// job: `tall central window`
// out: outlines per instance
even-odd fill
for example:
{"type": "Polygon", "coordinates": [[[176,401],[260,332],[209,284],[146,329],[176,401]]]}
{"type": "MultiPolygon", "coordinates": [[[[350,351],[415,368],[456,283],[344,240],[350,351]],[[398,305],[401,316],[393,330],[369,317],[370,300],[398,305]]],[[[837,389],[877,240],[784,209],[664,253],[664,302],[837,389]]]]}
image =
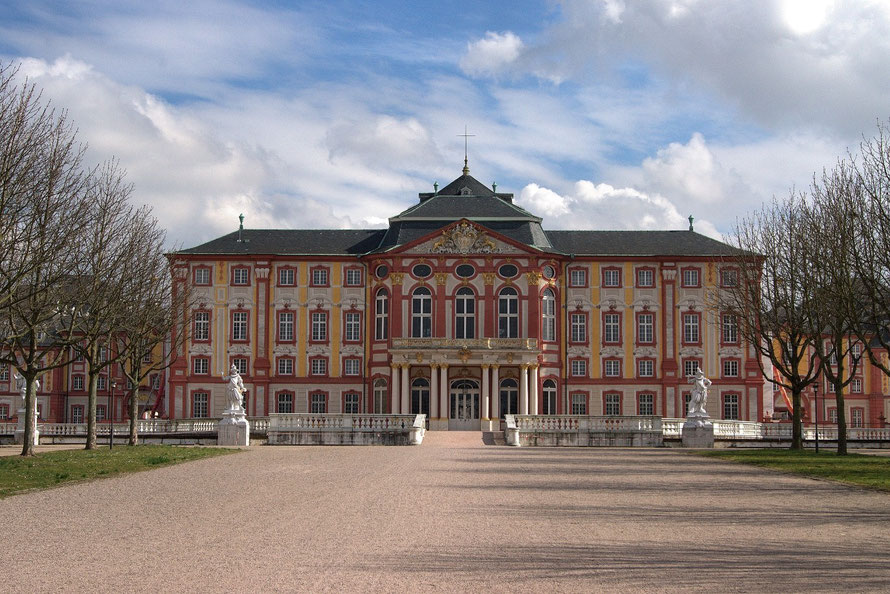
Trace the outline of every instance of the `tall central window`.
{"type": "Polygon", "coordinates": [[[699,318],[697,314],[683,314],[684,343],[698,343],[700,340],[699,325],[699,318]]]}
{"type": "Polygon", "coordinates": [[[638,326],[637,339],[639,343],[652,343],[654,335],[653,333],[654,327],[654,314],[648,313],[641,313],[638,317],[638,326]]]}
{"type": "Polygon", "coordinates": [[[352,342],[358,342],[361,338],[361,315],[357,312],[347,312],[345,315],[345,333],[344,340],[352,342]]]}
{"type": "Polygon", "coordinates": [[[279,312],[279,341],[292,341],[294,338],[294,316],[293,312],[279,312]]]}
{"type": "Polygon", "coordinates": [[[232,317],[232,340],[241,341],[247,340],[247,328],[248,314],[245,312],[233,312],[232,317]]]}
{"type": "Polygon", "coordinates": [[[499,338],[518,338],[518,296],[516,290],[509,286],[501,291],[499,298],[499,338]]]}
{"type": "Polygon", "coordinates": [[[604,324],[604,329],[603,338],[605,343],[619,343],[621,339],[620,328],[620,315],[616,313],[608,313],[603,316],[604,324]]]}
{"type": "Polygon", "coordinates": [[[375,299],[375,340],[386,340],[388,336],[388,293],[384,290],[379,290],[375,299]]]}
{"type": "Polygon", "coordinates": [[[313,312],[311,316],[311,340],[316,342],[327,341],[327,312],[313,312]]]}
{"type": "Polygon", "coordinates": [[[464,339],[471,339],[475,337],[475,295],[471,289],[464,287],[457,291],[455,302],[455,338],[464,339]]]}
{"type": "Polygon", "coordinates": [[[194,325],[193,340],[202,341],[209,340],[210,335],[209,331],[210,325],[210,312],[196,312],[194,316],[194,325]]]}
{"type": "Polygon", "coordinates": [[[556,341],[555,325],[556,321],[555,308],[555,299],[553,293],[549,288],[542,293],[542,340],[547,341],[556,341]]]}
{"type": "Polygon", "coordinates": [[[573,313],[571,316],[571,342],[578,343],[586,342],[586,333],[587,319],[585,314],[581,313],[573,313]]]}
{"type": "Polygon", "coordinates": [[[431,337],[431,329],[432,317],[431,312],[432,306],[431,293],[429,289],[425,287],[420,287],[414,291],[412,298],[412,337],[419,338],[431,337]]]}

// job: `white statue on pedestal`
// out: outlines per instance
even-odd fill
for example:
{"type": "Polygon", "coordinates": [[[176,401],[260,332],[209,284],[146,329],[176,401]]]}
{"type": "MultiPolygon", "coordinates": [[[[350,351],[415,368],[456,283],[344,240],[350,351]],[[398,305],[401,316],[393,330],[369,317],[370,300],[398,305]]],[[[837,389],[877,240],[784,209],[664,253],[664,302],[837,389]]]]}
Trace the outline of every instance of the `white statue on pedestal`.
{"type": "Polygon", "coordinates": [[[687,380],[694,385],[690,406],[687,417],[710,417],[705,409],[707,398],[707,393],[708,389],[712,384],[711,380],[705,377],[702,368],[698,367],[696,373],[687,380]]]}
{"type": "MultiPolygon", "coordinates": [[[[25,408],[26,397],[27,393],[27,382],[24,377],[15,372],[13,374],[13,378],[16,382],[21,396],[21,409],[25,408]]],[[[34,387],[35,395],[34,403],[35,412],[36,410],[37,401],[36,396],[40,388],[40,381],[35,378],[34,387]]]]}
{"type": "Polygon", "coordinates": [[[245,391],[243,381],[235,365],[232,365],[229,374],[222,376],[223,380],[229,382],[227,388],[228,410],[238,411],[243,413],[244,411],[242,404],[243,400],[243,394],[245,391]]]}

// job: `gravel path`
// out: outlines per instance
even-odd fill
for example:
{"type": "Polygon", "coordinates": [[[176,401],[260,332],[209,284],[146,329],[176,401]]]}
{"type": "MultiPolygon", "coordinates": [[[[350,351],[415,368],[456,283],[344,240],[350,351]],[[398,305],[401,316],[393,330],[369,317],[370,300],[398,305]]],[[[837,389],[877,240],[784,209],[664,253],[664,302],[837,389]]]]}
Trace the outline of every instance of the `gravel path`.
{"type": "Polygon", "coordinates": [[[8,498],[0,502],[0,523],[4,536],[0,554],[4,591],[128,592],[407,591],[839,591],[890,591],[890,495],[694,457],[666,449],[524,449],[484,445],[478,433],[429,433],[421,447],[253,447],[240,454],[8,498]]]}

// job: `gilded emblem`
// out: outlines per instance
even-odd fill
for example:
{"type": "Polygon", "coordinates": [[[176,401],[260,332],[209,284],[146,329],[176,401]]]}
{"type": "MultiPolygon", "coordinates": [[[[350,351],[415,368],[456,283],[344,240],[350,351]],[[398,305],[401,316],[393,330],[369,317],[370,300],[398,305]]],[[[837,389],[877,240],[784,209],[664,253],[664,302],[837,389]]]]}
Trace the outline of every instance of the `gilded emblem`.
{"type": "Polygon", "coordinates": [[[496,244],[481,230],[467,222],[463,222],[449,230],[443,231],[442,238],[433,245],[432,252],[441,252],[466,254],[471,253],[494,253],[497,249],[496,244]]]}

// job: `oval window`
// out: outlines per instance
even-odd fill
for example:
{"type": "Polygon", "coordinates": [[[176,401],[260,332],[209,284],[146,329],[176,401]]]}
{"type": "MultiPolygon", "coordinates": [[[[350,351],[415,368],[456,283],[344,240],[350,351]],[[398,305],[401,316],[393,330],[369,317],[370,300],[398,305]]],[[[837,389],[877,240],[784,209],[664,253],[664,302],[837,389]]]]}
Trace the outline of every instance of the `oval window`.
{"type": "Polygon", "coordinates": [[[514,277],[518,274],[518,270],[516,266],[510,264],[506,264],[499,268],[499,273],[502,277],[506,278],[510,278],[514,277]]]}
{"type": "Polygon", "coordinates": [[[378,265],[375,270],[375,274],[377,278],[382,279],[386,277],[388,273],[388,267],[385,265],[378,265]]]}
{"type": "Polygon", "coordinates": [[[472,277],[475,273],[475,268],[468,264],[462,264],[457,267],[455,271],[458,277],[464,278],[472,277]]]}
{"type": "Polygon", "coordinates": [[[544,267],[542,271],[545,278],[550,279],[554,278],[556,273],[554,267],[550,265],[548,265],[544,267]]]}
{"type": "Polygon", "coordinates": [[[432,271],[430,266],[425,264],[419,264],[413,267],[413,275],[419,278],[425,278],[431,275],[432,271]]]}

